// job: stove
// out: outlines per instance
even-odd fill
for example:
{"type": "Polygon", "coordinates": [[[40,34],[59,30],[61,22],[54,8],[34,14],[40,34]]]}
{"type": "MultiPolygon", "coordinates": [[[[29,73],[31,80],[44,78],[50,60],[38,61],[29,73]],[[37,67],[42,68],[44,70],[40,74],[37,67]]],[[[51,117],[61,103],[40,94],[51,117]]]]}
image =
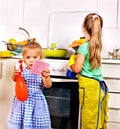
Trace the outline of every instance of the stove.
{"type": "Polygon", "coordinates": [[[43,92],[45,96],[48,103],[49,110],[50,112],[52,129],[78,129],[78,125],[79,103],[78,83],[77,78],[73,79],[70,78],[66,76],[66,73],[68,69],[68,59],[50,59],[46,58],[45,61],[50,64],[50,70],[51,74],[50,74],[52,81],[52,87],[47,89],[46,87],[43,91],[43,92]]]}
{"type": "Polygon", "coordinates": [[[68,70],[68,58],[60,59],[53,59],[47,58],[46,60],[50,65],[50,67],[49,68],[51,73],[50,74],[52,78],[52,80],[54,80],[55,82],[56,79],[60,81],[61,80],[62,82],[65,81],[71,82],[69,81],[73,82],[77,82],[77,78],[73,79],[66,76],[66,74],[68,70]]]}

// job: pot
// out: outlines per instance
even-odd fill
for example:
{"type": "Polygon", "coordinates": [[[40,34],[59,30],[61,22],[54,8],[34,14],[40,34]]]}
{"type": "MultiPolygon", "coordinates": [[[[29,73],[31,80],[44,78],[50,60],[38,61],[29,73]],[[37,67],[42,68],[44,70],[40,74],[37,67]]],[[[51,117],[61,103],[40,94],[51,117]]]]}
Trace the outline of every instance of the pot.
{"type": "Polygon", "coordinates": [[[49,57],[58,58],[64,58],[67,54],[67,49],[63,49],[57,48],[53,49],[49,48],[43,48],[43,53],[45,57],[49,57]]]}

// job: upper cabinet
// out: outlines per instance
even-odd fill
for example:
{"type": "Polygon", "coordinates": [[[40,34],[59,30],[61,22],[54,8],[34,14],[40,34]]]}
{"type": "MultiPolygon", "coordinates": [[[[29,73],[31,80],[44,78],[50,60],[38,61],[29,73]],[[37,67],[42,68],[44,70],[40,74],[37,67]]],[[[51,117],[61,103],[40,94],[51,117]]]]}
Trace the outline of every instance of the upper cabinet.
{"type": "Polygon", "coordinates": [[[116,4],[118,4],[118,0],[98,0],[98,11],[99,13],[102,17],[104,21],[104,27],[106,28],[110,28],[108,27],[112,28],[110,27],[115,28],[117,27],[117,11],[118,7],[117,9],[118,5],[116,4]]]}

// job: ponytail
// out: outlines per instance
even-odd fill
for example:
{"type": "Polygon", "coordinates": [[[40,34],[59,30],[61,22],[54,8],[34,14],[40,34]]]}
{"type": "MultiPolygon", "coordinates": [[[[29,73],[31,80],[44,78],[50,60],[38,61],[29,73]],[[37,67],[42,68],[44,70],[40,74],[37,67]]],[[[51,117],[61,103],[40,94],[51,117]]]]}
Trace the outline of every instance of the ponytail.
{"type": "Polygon", "coordinates": [[[91,64],[91,69],[93,69],[99,67],[101,63],[101,55],[100,57],[102,48],[102,43],[101,39],[102,31],[103,22],[102,18],[98,15],[94,13],[92,13],[88,15],[85,19],[83,26],[86,30],[90,36],[90,42],[89,46],[90,54],[90,58],[89,60],[91,64]]]}

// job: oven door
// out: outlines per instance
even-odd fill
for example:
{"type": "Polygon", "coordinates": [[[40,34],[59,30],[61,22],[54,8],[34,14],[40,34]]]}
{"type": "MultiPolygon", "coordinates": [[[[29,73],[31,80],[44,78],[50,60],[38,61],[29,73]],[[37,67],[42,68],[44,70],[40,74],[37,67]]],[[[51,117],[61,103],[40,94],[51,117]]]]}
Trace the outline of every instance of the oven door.
{"type": "Polygon", "coordinates": [[[51,88],[47,89],[45,88],[43,91],[44,94],[48,103],[51,119],[51,121],[52,129],[78,129],[78,123],[79,105],[79,99],[78,88],[78,84],[77,80],[69,79],[64,79],[56,78],[58,79],[52,78],[53,81],[52,86],[51,88]]]}

